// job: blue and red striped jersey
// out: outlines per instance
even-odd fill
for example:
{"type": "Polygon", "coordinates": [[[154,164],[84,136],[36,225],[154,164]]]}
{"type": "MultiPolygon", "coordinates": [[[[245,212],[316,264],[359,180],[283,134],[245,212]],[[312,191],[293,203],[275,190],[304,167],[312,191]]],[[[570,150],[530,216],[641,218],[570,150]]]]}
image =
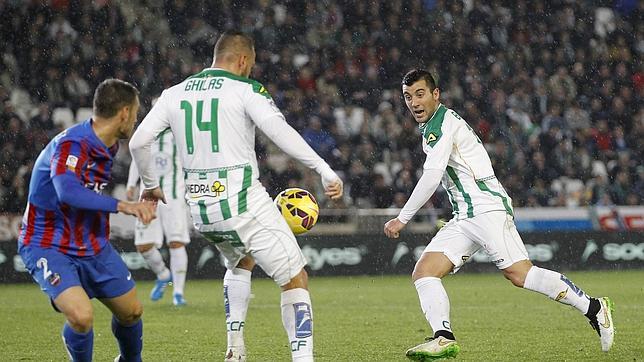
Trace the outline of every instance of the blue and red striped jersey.
{"type": "MultiPolygon", "coordinates": [[[[88,256],[97,254],[109,240],[109,214],[116,211],[118,200],[105,196],[100,196],[100,201],[86,208],[78,208],[60,200],[61,191],[59,186],[57,194],[54,184],[54,177],[68,177],[72,182],[71,187],[76,182],[85,188],[100,194],[111,179],[111,170],[114,157],[118,149],[118,143],[109,148],[98,138],[92,127],[93,120],[89,120],[71,127],[57,135],[42,151],[36,161],[33,169],[29,187],[28,203],[23,219],[18,244],[30,245],[46,248],[58,248],[61,253],[78,256],[88,256]]],[[[66,197],[76,197],[99,196],[87,192],[80,187],[80,191],[66,197]]]]}

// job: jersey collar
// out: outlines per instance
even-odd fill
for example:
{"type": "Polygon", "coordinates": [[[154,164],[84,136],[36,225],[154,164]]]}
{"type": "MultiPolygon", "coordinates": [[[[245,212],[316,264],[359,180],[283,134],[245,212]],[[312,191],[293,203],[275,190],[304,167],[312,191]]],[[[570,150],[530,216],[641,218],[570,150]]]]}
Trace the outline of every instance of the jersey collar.
{"type": "Polygon", "coordinates": [[[94,121],[93,118],[89,118],[85,123],[85,125],[88,129],[88,133],[89,133],[91,138],[94,143],[95,144],[100,147],[104,150],[109,152],[115,154],[118,149],[118,145],[119,143],[118,139],[117,142],[111,147],[109,147],[98,137],[93,128],[92,125],[94,121]]]}
{"type": "Polygon", "coordinates": [[[208,67],[210,68],[206,68],[200,72],[189,77],[187,79],[196,78],[200,78],[213,77],[222,76],[230,78],[244,81],[248,81],[250,79],[248,78],[236,75],[228,71],[221,68],[214,68],[208,67]]]}
{"type": "Polygon", "coordinates": [[[432,115],[427,121],[423,123],[418,126],[421,132],[422,133],[427,126],[427,125],[431,123],[432,119],[433,121],[434,119],[441,109],[446,107],[441,103],[440,102],[438,107],[437,107],[435,111],[432,115]]]}

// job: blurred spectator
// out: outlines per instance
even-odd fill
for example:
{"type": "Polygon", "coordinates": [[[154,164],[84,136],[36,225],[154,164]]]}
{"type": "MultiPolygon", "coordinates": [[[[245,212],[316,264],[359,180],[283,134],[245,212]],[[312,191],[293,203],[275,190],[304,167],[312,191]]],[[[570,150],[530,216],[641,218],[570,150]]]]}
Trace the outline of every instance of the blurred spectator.
{"type": "Polygon", "coordinates": [[[565,124],[562,115],[562,110],[560,104],[557,102],[551,102],[548,108],[548,112],[545,116],[541,121],[541,129],[546,132],[550,130],[553,126],[564,130],[568,128],[567,124],[565,124]]]}
{"type": "Polygon", "coordinates": [[[630,176],[627,170],[619,170],[616,174],[615,181],[611,184],[610,191],[611,198],[617,205],[622,205],[626,204],[627,198],[630,193],[632,188],[632,184],[630,180],[630,176]]]}
{"type": "Polygon", "coordinates": [[[351,186],[349,190],[349,195],[352,199],[354,205],[362,207],[372,207],[370,199],[372,192],[372,188],[373,182],[372,177],[366,167],[358,160],[351,161],[351,166],[349,170],[349,174],[347,178],[351,186]]]}
{"type": "Polygon", "coordinates": [[[552,183],[551,189],[556,193],[558,202],[550,206],[556,206],[575,207],[584,206],[584,196],[585,186],[582,180],[576,177],[572,168],[565,168],[565,175],[564,175],[554,180],[552,183]]]}
{"type": "Polygon", "coordinates": [[[573,131],[580,130],[586,130],[590,128],[590,118],[589,114],[586,110],[582,109],[578,101],[573,101],[570,105],[566,110],[564,114],[564,120],[565,124],[569,129],[573,131]]]}
{"type": "Polygon", "coordinates": [[[275,176],[274,182],[274,186],[278,190],[283,190],[287,188],[298,187],[303,178],[302,173],[296,163],[293,159],[289,159],[286,164],[286,168],[275,176]]]}
{"type": "Polygon", "coordinates": [[[554,169],[551,164],[546,162],[546,158],[542,152],[535,152],[532,157],[532,161],[531,166],[525,176],[525,184],[529,186],[533,186],[538,178],[544,181],[545,185],[549,185],[553,180],[557,178],[558,174],[557,170],[554,169]]]}
{"type": "Polygon", "coordinates": [[[198,17],[192,19],[188,33],[187,40],[195,58],[200,59],[206,59],[213,51],[214,41],[217,37],[216,30],[203,19],[198,17]]]}
{"type": "Polygon", "coordinates": [[[553,195],[545,187],[545,183],[541,178],[535,179],[532,188],[528,192],[528,201],[526,206],[531,207],[544,207],[551,206],[549,201],[553,199],[553,195]]]}
{"type": "Polygon", "coordinates": [[[48,34],[51,39],[56,39],[59,33],[63,35],[70,38],[73,40],[77,38],[77,33],[72,27],[69,21],[68,21],[63,13],[57,14],[48,28],[48,34]]]}
{"type": "Polygon", "coordinates": [[[612,135],[609,129],[608,122],[607,120],[602,118],[598,120],[596,128],[592,128],[591,132],[593,144],[593,147],[596,152],[603,153],[611,155],[614,150],[614,144],[612,135]]]}
{"type": "Polygon", "coordinates": [[[51,116],[51,112],[48,103],[40,103],[38,108],[38,112],[35,116],[30,119],[29,124],[29,128],[33,130],[41,129],[42,130],[50,130],[54,129],[54,125],[51,116]]]}
{"type": "Polygon", "coordinates": [[[557,68],[556,73],[549,78],[547,83],[549,92],[555,101],[563,102],[573,100],[576,96],[577,90],[577,86],[572,78],[569,74],[565,66],[562,65],[557,68]]]}
{"type": "Polygon", "coordinates": [[[332,158],[335,157],[333,152],[338,152],[335,140],[328,131],[322,128],[322,124],[320,118],[316,116],[311,116],[309,119],[309,126],[302,131],[302,136],[313,149],[323,158],[328,162],[332,162],[332,158]]]}
{"type": "Polygon", "coordinates": [[[81,78],[76,70],[72,69],[68,76],[64,79],[64,84],[66,95],[66,99],[70,102],[73,109],[77,109],[81,105],[86,105],[91,103],[91,99],[92,91],[89,86],[89,85],[85,79],[81,78]]]}
{"type": "Polygon", "coordinates": [[[378,208],[388,208],[392,205],[394,197],[393,191],[392,187],[386,184],[385,179],[382,174],[375,174],[373,179],[373,183],[372,188],[373,207],[378,208]]]}
{"type": "Polygon", "coordinates": [[[618,126],[614,128],[613,133],[613,147],[617,152],[624,151],[628,151],[629,149],[627,142],[625,138],[624,131],[623,127],[619,126],[618,126]]]}
{"type": "Polygon", "coordinates": [[[362,125],[365,121],[366,116],[366,112],[362,107],[358,107],[351,103],[350,103],[342,107],[337,108],[334,112],[334,114],[338,131],[341,136],[348,137],[358,134],[362,125]]]}
{"type": "Polygon", "coordinates": [[[604,175],[598,175],[588,184],[590,191],[590,201],[592,205],[603,206],[610,206],[614,205],[613,201],[610,194],[610,185],[608,177],[604,175]]]}
{"type": "Polygon", "coordinates": [[[395,192],[402,193],[406,195],[410,195],[416,185],[417,179],[414,175],[412,171],[408,169],[403,169],[398,172],[395,178],[394,184],[394,188],[395,192]]]}

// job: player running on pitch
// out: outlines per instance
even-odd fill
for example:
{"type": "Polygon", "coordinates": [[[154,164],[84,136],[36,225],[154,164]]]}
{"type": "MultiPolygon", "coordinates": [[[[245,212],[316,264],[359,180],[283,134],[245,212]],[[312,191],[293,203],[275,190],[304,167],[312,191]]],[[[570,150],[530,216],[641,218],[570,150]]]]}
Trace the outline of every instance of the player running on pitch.
{"type": "Polygon", "coordinates": [[[252,38],[240,32],[225,32],[215,44],[213,66],[164,91],[156,104],[137,129],[130,143],[132,154],[140,171],[143,184],[148,188],[157,186],[158,182],[151,172],[150,145],[158,134],[170,127],[174,135],[182,161],[186,187],[186,196],[194,225],[210,241],[215,244],[226,260],[227,271],[224,277],[224,295],[228,343],[225,361],[246,361],[246,355],[243,332],[250,295],[251,271],[256,263],[282,288],[281,307],[283,325],[288,335],[293,361],[313,361],[313,337],[311,300],[307,289],[308,279],[304,266],[306,262],[294,236],[258,179],[258,167],[254,147],[256,126],[260,129],[284,151],[321,175],[326,194],[334,200],[342,196],[342,181],[324,160],[320,158],[287,122],[267,91],[261,84],[248,78],[255,63],[255,51],[252,38]]]}
{"type": "MultiPolygon", "coordinates": [[[[153,146],[153,155],[156,174],[159,178],[159,183],[166,196],[166,204],[160,203],[157,208],[157,218],[147,226],[137,220],[135,228],[135,246],[157,278],[156,282],[150,294],[150,299],[155,302],[161,299],[168,284],[172,281],[173,291],[173,305],[178,306],[183,306],[187,303],[184,298],[184,291],[188,260],[185,246],[190,242],[184,194],[185,189],[180,161],[178,157],[173,135],[170,131],[166,130],[159,135],[153,146]],[[159,250],[163,244],[164,235],[170,254],[170,269],[167,268],[159,250]]],[[[127,200],[135,200],[135,191],[139,178],[139,174],[134,162],[131,162],[127,184],[127,200]]]]}
{"type": "Polygon", "coordinates": [[[54,308],[65,316],[66,320],[62,333],[64,344],[72,361],[91,361],[93,349],[93,309],[90,298],[98,298],[112,313],[112,331],[119,344],[120,355],[115,361],[141,361],[142,339],[142,306],[136,296],[135,284],[124,262],[109,242],[109,214],[119,212],[136,216],[144,223],[149,223],[155,216],[156,205],[150,201],[132,203],[117,200],[100,194],[109,181],[114,156],[118,149],[118,140],[131,136],[139,106],[138,91],[132,84],[114,79],[108,79],[99,85],[94,93],[92,118],[69,128],[57,135],[40,154],[35,163],[30,183],[27,209],[24,215],[18,242],[19,252],[32,277],[49,297],[54,308]]]}
{"type": "Polygon", "coordinates": [[[416,264],[412,277],[418,293],[422,310],[434,333],[429,341],[408,350],[406,354],[412,360],[427,360],[446,357],[454,357],[460,350],[451,328],[449,315],[450,309],[448,297],[440,279],[449,273],[457,271],[474,253],[483,248],[492,261],[515,286],[541,293],[561,303],[573,306],[587,317],[599,335],[602,351],[608,351],[613,343],[614,330],[612,318],[612,302],[607,298],[591,298],[562,274],[535,266],[529,261],[528,254],[514,224],[511,200],[495,176],[490,160],[482,143],[469,125],[455,112],[440,103],[440,92],[431,74],[423,70],[412,70],[403,77],[402,89],[405,102],[422,131],[422,145],[427,157],[423,167],[423,174],[399,215],[385,224],[384,231],[389,238],[398,238],[400,232],[432,195],[440,182],[447,191],[452,204],[454,217],[433,238],[416,264]]]}

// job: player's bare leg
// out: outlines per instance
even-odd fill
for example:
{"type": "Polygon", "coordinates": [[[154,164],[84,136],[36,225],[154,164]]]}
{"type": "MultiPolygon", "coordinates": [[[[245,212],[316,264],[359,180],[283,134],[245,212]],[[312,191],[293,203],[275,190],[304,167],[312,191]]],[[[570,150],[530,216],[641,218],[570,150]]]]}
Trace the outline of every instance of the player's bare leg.
{"type": "Polygon", "coordinates": [[[289,338],[290,346],[292,354],[292,360],[300,362],[309,361],[313,361],[313,319],[310,295],[308,289],[308,273],[303,269],[286,284],[282,285],[281,301],[282,317],[283,324],[289,338]]]}
{"type": "Polygon", "coordinates": [[[113,313],[112,324],[112,331],[118,342],[120,350],[120,361],[131,362],[141,362],[143,324],[141,318],[143,312],[143,308],[136,295],[136,288],[132,288],[129,292],[114,298],[104,298],[99,300],[113,313]]]}
{"type": "Polygon", "coordinates": [[[460,350],[451,329],[449,314],[450,310],[449,300],[441,279],[454,269],[454,265],[442,252],[425,252],[416,264],[411,277],[417,289],[422,310],[434,333],[433,337],[428,338],[427,342],[409,349],[406,353],[407,357],[413,360],[424,361],[441,358],[448,358],[455,357],[460,350]]]}
{"type": "Polygon", "coordinates": [[[150,293],[150,300],[155,301],[160,300],[163,296],[165,290],[172,280],[172,276],[171,271],[167,268],[159,251],[154,243],[148,244],[136,245],[137,250],[143,257],[150,268],[155,274],[157,278],[154,286],[150,293]]]}
{"type": "Polygon", "coordinates": [[[74,286],[63,291],[54,301],[55,307],[64,315],[67,320],[63,328],[62,333],[63,341],[70,357],[74,361],[91,361],[93,348],[93,308],[90,299],[82,287],[78,286],[74,286]]]}
{"type": "Polygon", "coordinates": [[[599,334],[602,350],[606,352],[612,347],[614,336],[614,328],[612,319],[613,303],[608,297],[594,298],[589,296],[565,276],[557,272],[535,266],[529,260],[523,260],[513,264],[509,267],[502,270],[504,276],[516,286],[541,293],[556,301],[574,307],[586,316],[594,330],[599,334]]]}
{"type": "Polygon", "coordinates": [[[173,294],[173,304],[176,306],[183,306],[187,304],[184,298],[184,291],[187,269],[187,260],[188,262],[187,254],[184,243],[177,241],[172,241],[169,243],[170,259],[170,269],[172,274],[173,294]]]}
{"type": "Polygon", "coordinates": [[[246,354],[243,333],[248,306],[250,300],[251,288],[251,276],[255,263],[251,257],[247,256],[240,260],[236,267],[232,270],[227,270],[223,280],[224,296],[224,303],[226,315],[227,339],[227,348],[225,361],[246,361],[246,354]]]}

